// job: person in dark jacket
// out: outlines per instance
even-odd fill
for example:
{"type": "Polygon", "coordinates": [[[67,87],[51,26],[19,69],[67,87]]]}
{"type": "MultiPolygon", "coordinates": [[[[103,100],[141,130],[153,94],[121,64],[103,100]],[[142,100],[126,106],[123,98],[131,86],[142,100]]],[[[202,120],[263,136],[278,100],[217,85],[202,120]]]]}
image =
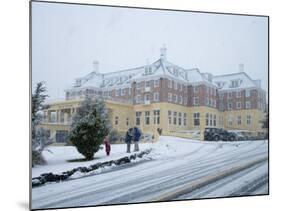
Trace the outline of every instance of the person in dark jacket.
{"type": "Polygon", "coordinates": [[[125,142],[127,145],[127,153],[130,153],[131,141],[132,143],[133,135],[133,128],[129,128],[127,132],[126,131],[125,142]]]}
{"type": "Polygon", "coordinates": [[[111,147],[109,140],[109,139],[108,135],[104,140],[106,155],[109,156],[110,155],[111,147]]]}
{"type": "Polygon", "coordinates": [[[133,135],[134,147],[134,151],[139,151],[139,147],[138,143],[140,139],[142,134],[140,129],[138,127],[134,127],[133,130],[133,135]]]}

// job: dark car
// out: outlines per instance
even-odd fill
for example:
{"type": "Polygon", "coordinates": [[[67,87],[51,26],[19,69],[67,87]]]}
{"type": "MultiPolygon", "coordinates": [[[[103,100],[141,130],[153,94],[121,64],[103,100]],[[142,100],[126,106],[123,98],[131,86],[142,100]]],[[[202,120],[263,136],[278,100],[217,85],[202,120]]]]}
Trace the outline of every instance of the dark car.
{"type": "Polygon", "coordinates": [[[204,135],[204,140],[211,141],[220,141],[218,140],[227,141],[233,141],[237,140],[237,135],[235,133],[227,131],[227,130],[220,128],[205,128],[204,135]]]}

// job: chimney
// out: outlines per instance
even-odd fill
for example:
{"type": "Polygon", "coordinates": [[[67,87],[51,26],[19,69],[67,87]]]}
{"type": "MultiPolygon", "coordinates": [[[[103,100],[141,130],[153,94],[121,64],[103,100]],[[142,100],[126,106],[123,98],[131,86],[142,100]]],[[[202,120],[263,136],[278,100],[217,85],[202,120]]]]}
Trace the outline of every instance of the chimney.
{"type": "Polygon", "coordinates": [[[165,45],[165,43],[161,49],[160,47],[160,57],[162,60],[166,60],[166,52],[167,50],[165,45]]]}
{"type": "Polygon", "coordinates": [[[240,64],[239,65],[239,71],[240,73],[244,72],[244,64],[242,63],[240,64]]]}
{"type": "Polygon", "coordinates": [[[99,61],[95,60],[93,62],[93,72],[98,73],[99,73],[99,61]]]}

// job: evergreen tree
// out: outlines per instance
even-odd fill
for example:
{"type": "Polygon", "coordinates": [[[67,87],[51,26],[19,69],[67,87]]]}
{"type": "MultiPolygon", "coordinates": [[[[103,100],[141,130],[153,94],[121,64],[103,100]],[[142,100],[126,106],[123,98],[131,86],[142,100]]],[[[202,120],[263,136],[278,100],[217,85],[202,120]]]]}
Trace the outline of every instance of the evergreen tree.
{"type": "Polygon", "coordinates": [[[81,104],[77,109],[77,111],[73,118],[73,121],[71,127],[70,140],[73,145],[77,148],[78,152],[84,155],[85,159],[89,160],[93,159],[94,155],[99,149],[100,145],[102,144],[103,140],[110,130],[110,123],[107,109],[104,102],[101,98],[93,100],[91,98],[87,97],[81,104]]]}
{"type": "Polygon", "coordinates": [[[40,128],[36,127],[41,123],[43,117],[42,112],[43,109],[47,108],[44,104],[45,99],[49,96],[45,94],[46,90],[44,82],[39,82],[36,86],[36,87],[33,94],[32,95],[32,114],[31,118],[32,124],[31,122],[32,132],[32,167],[36,164],[41,164],[45,163],[45,162],[41,154],[44,148],[50,141],[48,137],[47,131],[42,128],[40,128]]]}

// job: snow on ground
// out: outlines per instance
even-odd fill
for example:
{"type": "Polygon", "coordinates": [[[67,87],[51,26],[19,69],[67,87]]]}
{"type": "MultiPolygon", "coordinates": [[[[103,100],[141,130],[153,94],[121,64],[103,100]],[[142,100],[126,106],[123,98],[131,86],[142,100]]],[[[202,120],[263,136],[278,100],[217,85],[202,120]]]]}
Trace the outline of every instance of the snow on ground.
{"type": "MultiPolygon", "coordinates": [[[[133,154],[133,143],[131,146],[131,153],[126,153],[126,144],[112,144],[111,147],[111,152],[110,156],[106,156],[104,149],[99,150],[94,157],[95,159],[91,161],[77,162],[69,162],[69,160],[77,159],[81,159],[84,157],[72,146],[51,146],[47,148],[47,150],[43,151],[43,155],[47,162],[47,165],[35,166],[32,170],[32,177],[40,176],[40,174],[47,173],[51,172],[56,174],[61,173],[65,171],[71,170],[77,167],[89,167],[89,166],[99,162],[103,162],[111,160],[114,160],[133,154]]],[[[184,155],[196,154],[196,156],[204,155],[206,153],[211,152],[223,147],[231,150],[232,149],[240,145],[243,145],[249,143],[247,141],[239,142],[204,142],[196,140],[167,136],[162,136],[158,142],[154,143],[140,143],[140,151],[146,150],[151,148],[152,152],[148,155],[143,158],[144,159],[150,158],[151,159],[172,159],[179,156],[184,155]]],[[[79,177],[82,175],[73,175],[73,178],[79,177]]],[[[140,160],[137,158],[136,162],[140,160]]]]}
{"type": "MultiPolygon", "coordinates": [[[[103,162],[111,160],[114,160],[133,154],[133,144],[131,147],[131,153],[126,153],[126,144],[115,144],[111,146],[111,151],[110,156],[106,156],[104,147],[95,154],[94,160],[90,161],[78,162],[68,162],[69,160],[78,159],[83,159],[83,155],[80,154],[75,147],[71,146],[48,146],[47,150],[43,151],[43,155],[47,162],[47,165],[39,165],[32,168],[32,177],[36,177],[43,173],[50,173],[48,172],[57,173],[61,173],[65,171],[70,170],[77,167],[87,167],[94,164],[99,162],[103,162]]],[[[140,150],[145,150],[151,148],[151,143],[140,143],[140,150]]]]}
{"type": "MultiPolygon", "coordinates": [[[[148,158],[152,158],[152,161],[142,163],[121,168],[104,173],[78,179],[57,183],[53,183],[32,189],[32,208],[52,208],[106,204],[113,204],[151,201],[155,198],[160,197],[167,192],[172,192],[183,185],[224,170],[258,159],[268,156],[268,144],[267,140],[255,141],[231,142],[207,142],[171,137],[163,137],[163,135],[157,143],[140,144],[141,150],[145,149],[152,148],[152,152],[144,157],[148,158]]],[[[248,172],[243,172],[239,177],[240,179],[232,182],[232,177],[227,192],[221,190],[217,193],[212,193],[220,196],[224,196],[241,187],[251,180],[256,179],[255,175],[259,176],[267,173],[267,168],[262,167],[256,169],[254,173],[248,172]],[[246,173],[251,176],[245,176],[246,173]]],[[[73,159],[80,155],[75,151],[68,154],[61,152],[61,159],[53,158],[54,162],[50,162],[48,166],[34,168],[33,171],[43,168],[53,169],[57,171],[66,168],[66,159],[73,159]]],[[[112,150],[113,154],[108,158],[104,155],[104,151],[99,152],[99,159],[89,162],[99,162],[105,159],[113,159],[114,156],[124,157],[125,145],[113,145],[112,150]]],[[[266,190],[267,186],[261,187],[262,191],[266,190]]],[[[215,185],[223,185],[223,181],[215,185]]],[[[201,197],[205,197],[210,191],[201,197]]],[[[187,198],[194,198],[191,195],[187,198]]]]}

